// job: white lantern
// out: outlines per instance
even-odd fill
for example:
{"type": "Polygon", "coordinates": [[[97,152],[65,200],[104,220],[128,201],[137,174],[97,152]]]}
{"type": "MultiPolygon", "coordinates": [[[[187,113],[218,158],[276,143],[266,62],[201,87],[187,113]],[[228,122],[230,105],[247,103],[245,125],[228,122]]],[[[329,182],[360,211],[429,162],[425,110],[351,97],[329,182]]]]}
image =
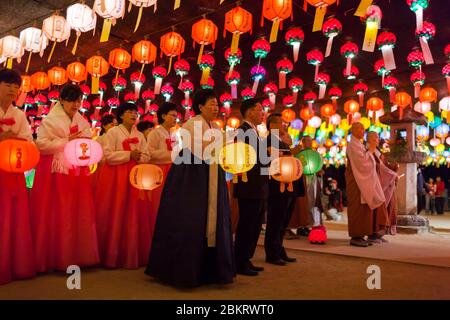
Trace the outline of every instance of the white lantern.
{"type": "Polygon", "coordinates": [[[8,35],[1,39],[0,40],[0,56],[2,56],[8,59],[7,66],[8,70],[12,68],[12,63],[13,59],[18,59],[16,60],[20,63],[22,57],[24,53],[24,50],[21,44],[21,42],[19,38],[12,36],[8,35]]]}
{"type": "Polygon", "coordinates": [[[357,112],[355,112],[352,117],[352,122],[358,122],[361,118],[361,113],[357,112]]]}
{"type": "Polygon", "coordinates": [[[101,37],[100,38],[100,42],[106,42],[108,41],[111,28],[112,25],[115,25],[117,19],[123,18],[125,11],[125,0],[95,0],[93,8],[98,15],[104,18],[104,20],[101,37]]]}
{"type": "Polygon", "coordinates": [[[335,114],[330,117],[330,123],[335,126],[338,126],[341,122],[341,116],[339,114],[335,114]]]}
{"type": "Polygon", "coordinates": [[[44,34],[49,40],[54,42],[48,60],[49,63],[53,53],[57,42],[66,41],[66,45],[70,35],[70,26],[67,21],[63,16],[57,15],[53,15],[44,20],[42,29],[44,34]]]}
{"type": "Polygon", "coordinates": [[[67,12],[66,19],[72,29],[76,30],[76,40],[74,46],[72,50],[72,54],[75,55],[78,42],[81,33],[86,32],[93,30],[95,35],[95,29],[97,17],[94,11],[88,6],[84,4],[80,3],[75,3],[77,4],[72,5],[67,8],[67,12]]]}
{"type": "Polygon", "coordinates": [[[313,116],[308,122],[308,126],[309,126],[316,129],[319,128],[322,122],[321,118],[317,116],[313,116]]]}
{"type": "Polygon", "coordinates": [[[19,37],[24,50],[29,51],[29,53],[26,70],[26,74],[28,71],[32,53],[39,53],[40,57],[43,57],[44,51],[48,45],[48,41],[47,36],[43,35],[42,30],[34,27],[30,27],[21,31],[19,37]]]}
{"type": "Polygon", "coordinates": [[[450,145],[450,137],[447,137],[445,141],[447,145],[450,145]]]}
{"type": "Polygon", "coordinates": [[[418,101],[414,106],[414,110],[423,114],[424,114],[430,111],[431,109],[431,104],[428,102],[422,102],[418,101]]]}
{"type": "Polygon", "coordinates": [[[128,12],[130,12],[133,5],[137,7],[139,7],[139,11],[134,31],[135,33],[137,29],[140,23],[140,22],[142,15],[143,8],[148,8],[146,7],[154,6],[154,12],[156,12],[157,6],[157,0],[130,0],[130,3],[128,8],[128,12]]]}
{"type": "Polygon", "coordinates": [[[434,138],[430,140],[430,145],[434,147],[438,146],[440,144],[440,140],[436,138],[434,138]]]}

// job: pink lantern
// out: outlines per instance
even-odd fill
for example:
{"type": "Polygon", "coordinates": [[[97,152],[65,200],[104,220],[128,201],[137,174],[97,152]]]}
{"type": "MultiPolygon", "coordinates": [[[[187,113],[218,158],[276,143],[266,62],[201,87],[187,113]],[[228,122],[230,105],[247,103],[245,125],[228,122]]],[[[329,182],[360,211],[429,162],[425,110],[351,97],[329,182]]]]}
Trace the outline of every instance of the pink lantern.
{"type": "Polygon", "coordinates": [[[231,74],[234,69],[235,66],[241,62],[242,57],[242,53],[241,49],[237,48],[237,51],[234,53],[231,52],[231,48],[228,48],[225,52],[225,57],[228,62],[230,67],[229,70],[229,74],[231,74]]]}
{"type": "Polygon", "coordinates": [[[336,108],[337,106],[337,100],[341,98],[342,96],[342,91],[340,88],[336,87],[333,87],[329,89],[328,94],[330,98],[332,101],[334,107],[336,108]]]}
{"type": "Polygon", "coordinates": [[[256,95],[259,84],[260,80],[261,80],[265,77],[266,73],[266,71],[264,67],[259,65],[255,65],[257,66],[253,66],[250,72],[251,74],[251,76],[254,82],[253,83],[252,90],[256,95]]]}
{"type": "Polygon", "coordinates": [[[424,58],[426,64],[433,64],[434,62],[428,43],[428,41],[432,39],[435,35],[436,33],[436,29],[434,25],[430,22],[424,21],[421,29],[417,29],[416,31],[416,35],[419,39],[420,44],[423,52],[424,58]]]}
{"type": "Polygon", "coordinates": [[[309,121],[308,119],[308,126],[309,126],[316,129],[319,128],[322,123],[322,122],[321,118],[317,116],[313,116],[309,121]]]}
{"type": "Polygon", "coordinates": [[[107,100],[108,107],[109,106],[110,108],[109,113],[110,115],[113,109],[117,109],[120,104],[120,100],[117,98],[114,97],[107,100]]]}
{"type": "Polygon", "coordinates": [[[137,98],[139,98],[140,92],[140,90],[143,84],[145,83],[146,79],[145,75],[140,72],[135,72],[130,75],[130,82],[134,85],[135,89],[135,91],[134,93],[137,98]]]}
{"type": "Polygon", "coordinates": [[[174,94],[174,90],[172,86],[169,84],[165,84],[161,89],[161,93],[165,99],[166,102],[168,102],[173,95],[174,94]]]}
{"type": "Polygon", "coordinates": [[[319,70],[319,66],[323,63],[324,57],[321,51],[317,49],[313,49],[306,54],[307,63],[311,65],[315,66],[315,69],[314,82],[316,78],[319,70]]]}
{"type": "Polygon", "coordinates": [[[323,33],[328,39],[325,53],[325,57],[326,57],[330,56],[332,47],[333,39],[341,33],[342,33],[342,25],[338,19],[334,18],[330,18],[323,23],[322,29],[323,33]]]}
{"type": "Polygon", "coordinates": [[[423,114],[425,114],[430,111],[431,111],[431,104],[428,102],[422,102],[418,101],[414,106],[414,110],[423,114]]]}
{"type": "Polygon", "coordinates": [[[278,92],[278,87],[273,83],[269,83],[264,86],[264,93],[268,96],[271,106],[274,106],[276,102],[276,95],[278,92]]]}
{"type": "Polygon", "coordinates": [[[181,85],[180,89],[184,92],[185,96],[185,100],[189,100],[190,96],[190,94],[192,94],[194,90],[194,85],[191,81],[187,80],[185,80],[181,85]]]}
{"type": "Polygon", "coordinates": [[[384,88],[389,91],[390,97],[390,101],[391,103],[395,103],[395,99],[396,89],[398,86],[398,81],[395,77],[391,76],[389,76],[385,78],[384,84],[384,88]]]}
{"type": "Polygon", "coordinates": [[[279,74],[279,89],[285,89],[286,87],[286,76],[287,74],[292,72],[293,68],[293,63],[286,57],[278,61],[276,66],[279,74]]]}
{"type": "Polygon", "coordinates": [[[299,27],[295,27],[288,30],[285,35],[285,40],[287,44],[293,47],[293,52],[294,62],[297,62],[299,53],[300,46],[304,40],[304,34],[303,30],[299,27]]]}
{"type": "Polygon", "coordinates": [[[416,49],[415,49],[408,54],[407,59],[408,64],[412,67],[417,68],[415,69],[420,69],[424,62],[424,57],[421,51],[416,49]]]}
{"type": "Polygon", "coordinates": [[[330,76],[326,73],[318,73],[316,77],[315,83],[319,86],[319,94],[318,99],[323,99],[325,96],[326,88],[330,80],[330,76]]]}
{"type": "Polygon", "coordinates": [[[174,68],[176,75],[180,76],[180,77],[179,89],[183,81],[183,76],[184,78],[188,74],[190,70],[190,66],[189,62],[183,59],[180,59],[174,64],[174,68]]]}
{"type": "Polygon", "coordinates": [[[382,87],[384,87],[384,82],[385,76],[386,76],[390,74],[390,70],[387,70],[385,67],[383,58],[379,60],[377,60],[374,65],[374,73],[375,71],[378,75],[382,77],[382,87]]]}
{"type": "Polygon", "coordinates": [[[233,99],[237,99],[237,86],[240,82],[240,73],[235,70],[232,71],[231,75],[227,73],[225,77],[225,81],[230,85],[231,89],[231,94],[233,99]]]}
{"type": "Polygon", "coordinates": [[[296,104],[298,99],[298,92],[302,90],[303,86],[303,82],[301,78],[295,77],[291,79],[288,84],[289,88],[292,90],[293,104],[296,104]]]}
{"type": "Polygon", "coordinates": [[[154,94],[159,95],[160,93],[162,82],[164,77],[165,78],[167,76],[167,72],[166,68],[162,67],[163,66],[159,66],[154,68],[153,67],[152,74],[155,80],[154,94]]]}
{"type": "Polygon", "coordinates": [[[60,96],[59,91],[55,90],[48,92],[48,98],[51,102],[50,109],[52,109],[56,103],[57,102],[59,101],[60,96]]]}
{"type": "Polygon", "coordinates": [[[396,68],[395,59],[394,60],[393,49],[396,44],[396,35],[391,32],[385,31],[381,33],[380,33],[377,38],[377,43],[378,47],[382,52],[384,63],[387,70],[392,70],[396,68]]]}
{"type": "Polygon", "coordinates": [[[153,91],[149,89],[142,91],[142,98],[145,102],[145,107],[144,114],[146,114],[149,112],[149,108],[152,101],[155,100],[155,95],[153,91]]]}
{"type": "Polygon", "coordinates": [[[346,58],[346,68],[344,73],[344,77],[350,74],[352,65],[352,59],[358,54],[359,50],[358,46],[354,43],[352,42],[348,42],[341,46],[341,47],[340,51],[342,56],[346,58]]]}
{"type": "Polygon", "coordinates": [[[262,102],[262,106],[264,110],[266,113],[270,111],[272,107],[272,106],[269,99],[264,99],[262,102]]]}
{"type": "Polygon", "coordinates": [[[418,99],[421,87],[422,86],[424,85],[425,78],[426,78],[424,73],[420,71],[415,71],[415,72],[411,74],[410,79],[414,86],[414,97],[418,99]]]}
{"type": "Polygon", "coordinates": [[[368,91],[368,87],[365,83],[361,82],[360,82],[354,85],[354,92],[358,95],[359,99],[359,103],[360,105],[364,105],[364,96],[367,91],[368,91]]]}
{"type": "Polygon", "coordinates": [[[70,164],[75,167],[87,167],[96,164],[102,160],[103,154],[102,147],[99,143],[92,139],[80,138],[69,141],[64,148],[64,153],[66,161],[70,164]]]}
{"type": "Polygon", "coordinates": [[[248,88],[244,88],[241,92],[241,95],[244,101],[255,97],[255,93],[251,90],[253,89],[248,88]]]}

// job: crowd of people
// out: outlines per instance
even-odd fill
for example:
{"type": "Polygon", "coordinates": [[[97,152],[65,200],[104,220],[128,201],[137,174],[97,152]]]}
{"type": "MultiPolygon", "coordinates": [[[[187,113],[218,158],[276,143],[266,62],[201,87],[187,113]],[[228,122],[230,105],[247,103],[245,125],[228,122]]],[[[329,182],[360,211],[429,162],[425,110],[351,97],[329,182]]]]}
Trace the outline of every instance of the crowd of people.
{"type": "MultiPolygon", "coordinates": [[[[419,213],[424,213],[430,215],[444,215],[444,208],[450,209],[450,203],[449,192],[446,187],[445,183],[440,176],[430,177],[426,182],[422,171],[424,169],[419,167],[417,177],[417,193],[418,203],[417,205],[419,213]]],[[[450,179],[449,181],[449,189],[450,187],[450,179]]]]}

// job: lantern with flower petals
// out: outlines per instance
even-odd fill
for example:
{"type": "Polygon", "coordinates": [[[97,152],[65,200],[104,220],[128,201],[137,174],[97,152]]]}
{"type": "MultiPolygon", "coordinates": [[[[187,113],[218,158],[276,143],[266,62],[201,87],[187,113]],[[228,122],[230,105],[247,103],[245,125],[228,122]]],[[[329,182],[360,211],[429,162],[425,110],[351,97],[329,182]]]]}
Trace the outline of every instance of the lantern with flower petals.
{"type": "Polygon", "coordinates": [[[393,103],[395,102],[395,97],[396,89],[398,86],[398,81],[395,77],[391,76],[389,76],[385,78],[384,84],[384,88],[389,91],[390,97],[390,102],[393,103]]]}
{"type": "Polygon", "coordinates": [[[80,110],[83,115],[83,117],[85,113],[88,112],[91,106],[90,102],[85,100],[83,100],[81,104],[80,110]]]}
{"type": "Polygon", "coordinates": [[[348,76],[350,74],[352,66],[352,59],[357,55],[359,51],[358,47],[355,43],[351,42],[348,42],[343,45],[342,45],[340,50],[341,54],[345,59],[346,57],[346,68],[344,74],[344,76],[348,76]]]}
{"type": "Polygon", "coordinates": [[[224,27],[223,36],[224,38],[226,35],[226,31],[232,33],[232,40],[230,49],[232,54],[236,53],[238,49],[239,45],[239,39],[241,34],[248,32],[252,33],[253,18],[252,14],[238,5],[234,8],[229,11],[225,14],[225,23],[224,27]]]}
{"type": "Polygon", "coordinates": [[[291,79],[288,84],[289,88],[292,90],[293,104],[296,104],[298,99],[298,92],[302,90],[303,88],[303,82],[301,78],[295,77],[291,79]]]}
{"type": "Polygon", "coordinates": [[[92,94],[98,94],[99,92],[99,87],[100,77],[101,77],[107,74],[109,69],[109,65],[108,62],[101,56],[97,55],[89,58],[86,62],[86,69],[89,74],[91,74],[92,78],[91,87],[92,94]]]}
{"type": "Polygon", "coordinates": [[[314,32],[316,31],[320,31],[322,27],[324,18],[327,10],[327,6],[331,5],[337,1],[335,0],[305,0],[304,3],[304,11],[308,10],[307,9],[307,3],[308,3],[316,8],[312,31],[314,32]]]}
{"type": "Polygon", "coordinates": [[[167,71],[164,67],[160,66],[158,66],[154,68],[153,67],[152,74],[155,80],[154,92],[156,95],[160,94],[160,91],[163,79],[167,76],[167,71]]]}
{"type": "Polygon", "coordinates": [[[58,90],[53,90],[48,93],[48,98],[51,102],[50,109],[54,108],[53,107],[59,100],[60,95],[58,90]]]}
{"type": "Polygon", "coordinates": [[[157,53],[157,49],[155,45],[151,42],[147,40],[142,40],[138,42],[133,46],[131,55],[132,57],[132,62],[137,62],[141,64],[142,64],[142,66],[140,72],[142,75],[145,65],[156,61],[157,53]]]}
{"type": "Polygon", "coordinates": [[[396,36],[392,32],[384,31],[378,35],[377,42],[378,47],[382,52],[385,68],[388,70],[392,70],[396,68],[395,59],[394,60],[393,49],[396,44],[396,36]]]}
{"type": "Polygon", "coordinates": [[[359,69],[354,65],[352,65],[348,74],[347,69],[344,69],[343,72],[344,77],[349,80],[353,80],[357,78],[359,74],[359,69]]]}
{"type": "Polygon", "coordinates": [[[269,39],[270,43],[276,42],[279,28],[282,30],[282,21],[290,17],[293,19],[292,10],[292,0],[263,0],[263,7],[261,19],[261,28],[264,23],[264,18],[265,18],[273,22],[269,39]]]}
{"type": "Polygon", "coordinates": [[[416,31],[416,35],[419,39],[419,40],[424,57],[425,63],[428,64],[433,64],[434,62],[428,43],[428,41],[432,39],[435,35],[436,33],[436,29],[434,25],[430,22],[424,21],[421,29],[417,29],[416,31]]]}
{"type": "Polygon", "coordinates": [[[75,30],[76,34],[76,40],[71,53],[75,56],[79,38],[82,33],[94,30],[94,34],[97,20],[97,17],[94,11],[88,6],[82,3],[75,3],[67,8],[66,19],[71,29],[75,30]]]}
{"type": "Polygon", "coordinates": [[[419,71],[415,71],[415,72],[411,74],[410,79],[414,86],[414,97],[417,98],[419,97],[420,89],[424,84],[425,79],[425,75],[423,72],[419,71]]]}
{"type": "Polygon", "coordinates": [[[200,84],[206,84],[210,75],[211,70],[212,71],[215,64],[215,60],[212,54],[203,54],[200,61],[199,67],[202,72],[202,76],[201,79],[200,84]]]}
{"type": "Polygon", "coordinates": [[[360,83],[355,84],[353,88],[354,92],[358,95],[359,99],[359,103],[360,105],[364,105],[364,98],[365,92],[366,94],[368,90],[368,86],[364,83],[362,82],[358,82],[360,83]]]}
{"type": "Polygon", "coordinates": [[[160,40],[161,58],[163,53],[164,54],[169,57],[169,65],[167,73],[170,74],[172,62],[173,57],[178,57],[179,60],[181,55],[185,50],[185,41],[181,35],[176,32],[172,31],[163,35],[160,40]]]}
{"type": "Polygon", "coordinates": [[[325,97],[326,89],[327,86],[330,80],[330,76],[326,73],[318,73],[316,78],[315,81],[316,85],[320,86],[319,87],[319,94],[318,99],[322,99],[325,97]]]}
{"type": "Polygon", "coordinates": [[[228,73],[231,74],[234,69],[235,66],[241,62],[242,56],[242,51],[238,48],[236,52],[235,53],[231,53],[231,48],[228,48],[225,52],[225,58],[228,62],[230,67],[228,73]]]}
{"type": "Polygon", "coordinates": [[[235,69],[231,74],[231,75],[227,73],[225,77],[225,80],[231,88],[231,94],[233,99],[237,99],[237,86],[240,82],[240,74],[235,69]]]}
{"type": "Polygon", "coordinates": [[[349,124],[352,124],[352,119],[354,114],[359,111],[360,105],[358,102],[352,99],[348,100],[344,103],[344,110],[347,114],[347,120],[349,124]]]}
{"type": "Polygon", "coordinates": [[[410,10],[414,12],[416,16],[416,30],[421,29],[423,25],[423,10],[427,8],[429,4],[429,0],[406,0],[407,3],[410,8],[410,10]]]}
{"type": "Polygon", "coordinates": [[[127,104],[128,103],[136,104],[137,100],[138,99],[134,93],[130,92],[124,95],[124,100],[127,104]]]}
{"type": "Polygon", "coordinates": [[[47,62],[50,62],[57,42],[68,41],[70,34],[70,26],[66,19],[62,16],[55,14],[43,20],[42,29],[43,33],[48,40],[54,42],[50,53],[47,62]]]}
{"type": "Polygon", "coordinates": [[[317,94],[312,91],[305,93],[304,98],[304,100],[308,105],[310,112],[311,113],[312,113],[313,107],[313,105],[317,99],[317,94]]]}
{"type": "Polygon", "coordinates": [[[135,89],[134,95],[135,94],[137,98],[139,98],[140,92],[140,90],[143,84],[145,83],[146,79],[145,75],[140,73],[141,72],[133,72],[130,76],[130,82],[134,85],[135,89]]]}
{"type": "Polygon", "coordinates": [[[118,94],[126,88],[127,84],[127,82],[125,78],[119,76],[117,79],[115,77],[112,81],[112,85],[115,92],[116,91],[118,94]]]}
{"type": "Polygon", "coordinates": [[[71,63],[67,66],[66,70],[67,72],[67,76],[69,80],[75,83],[79,83],[86,80],[87,76],[87,73],[85,65],[78,61],[71,63]]]}
{"type": "Polygon", "coordinates": [[[324,58],[324,57],[321,51],[317,49],[313,49],[306,54],[307,63],[311,65],[315,66],[315,71],[314,80],[315,82],[318,73],[319,67],[323,62],[324,58]]]}
{"type": "Polygon", "coordinates": [[[284,95],[282,102],[283,100],[283,106],[286,108],[292,108],[293,106],[293,97],[290,95],[286,95],[285,97],[284,95]]]}
{"type": "Polygon", "coordinates": [[[46,96],[42,94],[37,94],[34,98],[36,104],[38,108],[37,117],[42,117],[43,111],[44,106],[48,104],[47,103],[48,101],[46,96]]]}
{"type": "Polygon", "coordinates": [[[444,54],[448,60],[449,58],[450,60],[450,44],[447,44],[445,48],[444,49],[444,54]]]}
{"type": "Polygon", "coordinates": [[[189,73],[190,69],[190,67],[189,62],[183,59],[179,59],[174,65],[174,68],[176,75],[180,76],[180,80],[179,89],[183,81],[183,77],[187,75],[189,73]]]}
{"type": "Polygon", "coordinates": [[[31,75],[31,83],[33,87],[37,90],[44,90],[48,88],[49,88],[51,83],[49,78],[48,77],[47,73],[39,71],[31,75]]]}
{"type": "Polygon", "coordinates": [[[24,51],[20,39],[14,36],[9,35],[0,39],[0,56],[6,58],[7,60],[7,67],[8,69],[12,69],[13,58],[14,59],[16,59],[19,64],[24,53],[24,51]]]}
{"type": "Polygon", "coordinates": [[[120,100],[118,98],[112,97],[114,98],[111,98],[107,100],[107,104],[110,108],[109,112],[111,115],[111,113],[113,109],[117,109],[120,104],[120,100]]]}
{"type": "Polygon", "coordinates": [[[285,57],[277,62],[276,66],[279,74],[279,88],[281,89],[285,89],[286,87],[286,76],[287,74],[292,72],[293,68],[293,64],[289,59],[285,57]]]}
{"type": "Polygon", "coordinates": [[[450,63],[447,63],[442,69],[442,74],[446,79],[447,87],[449,95],[450,93],[450,63]]]}
{"type": "Polygon", "coordinates": [[[325,58],[326,57],[330,56],[332,47],[333,39],[341,33],[342,33],[342,25],[338,19],[334,18],[330,18],[323,23],[322,31],[324,35],[328,38],[325,54],[325,58]]]}
{"type": "Polygon", "coordinates": [[[116,25],[116,20],[123,17],[125,13],[125,0],[95,0],[93,7],[96,13],[104,19],[104,21],[100,38],[100,42],[106,42],[109,40],[109,36],[112,25],[116,25]]]}
{"type": "Polygon", "coordinates": [[[295,27],[288,30],[285,35],[285,40],[287,44],[293,47],[293,51],[294,63],[298,61],[299,49],[304,40],[304,34],[303,30],[299,27],[295,27]]]}
{"type": "Polygon", "coordinates": [[[145,109],[144,113],[146,114],[149,112],[149,108],[152,101],[155,100],[155,95],[153,91],[149,89],[142,91],[142,98],[145,102],[145,109]]]}
{"type": "Polygon", "coordinates": [[[246,87],[248,88],[244,88],[241,92],[242,99],[244,100],[244,101],[255,97],[255,94],[250,88],[246,87]]]}
{"type": "Polygon", "coordinates": [[[214,22],[205,18],[203,18],[192,25],[192,31],[191,35],[194,41],[194,44],[197,43],[201,45],[197,61],[197,64],[200,64],[200,60],[203,54],[204,46],[211,44],[214,50],[215,42],[217,39],[218,33],[218,29],[214,22]]]}
{"type": "Polygon", "coordinates": [[[264,111],[265,112],[267,113],[268,112],[272,109],[272,107],[271,103],[269,99],[264,99],[261,104],[264,111]]]}
{"type": "Polygon", "coordinates": [[[265,85],[263,90],[264,92],[268,97],[272,107],[273,106],[274,106],[276,102],[276,96],[278,92],[278,87],[273,83],[269,83],[265,85]]]}
{"type": "Polygon", "coordinates": [[[192,94],[194,90],[194,85],[190,80],[186,80],[181,84],[180,89],[180,90],[184,92],[185,98],[184,100],[189,100],[190,96],[190,94],[192,94]]]}
{"type": "Polygon", "coordinates": [[[261,80],[265,77],[266,73],[266,71],[264,67],[259,65],[255,65],[257,66],[253,66],[250,72],[252,80],[254,81],[253,83],[252,90],[255,95],[256,95],[259,84],[260,80],[261,80]]]}
{"type": "Polygon", "coordinates": [[[161,93],[165,99],[166,101],[166,102],[170,100],[174,93],[174,91],[173,87],[169,84],[166,84],[161,87],[161,93]]]}
{"type": "Polygon", "coordinates": [[[105,107],[105,103],[104,101],[99,99],[100,98],[97,98],[92,101],[92,106],[93,106],[95,110],[94,113],[93,122],[93,126],[95,126],[95,124],[94,122],[98,122],[100,118],[100,111],[105,107]]]}
{"type": "Polygon", "coordinates": [[[83,96],[82,95],[82,100],[86,100],[91,93],[90,87],[84,84],[83,84],[79,86],[82,92],[83,96]]]}
{"type": "Polygon", "coordinates": [[[256,59],[260,59],[259,60],[258,64],[259,66],[262,58],[266,58],[271,49],[271,45],[270,44],[267,40],[263,39],[257,39],[252,45],[252,50],[256,59]]]}
{"type": "Polygon", "coordinates": [[[32,53],[37,53],[38,51],[41,58],[48,44],[48,40],[47,37],[43,36],[42,30],[34,27],[30,27],[21,31],[19,36],[22,46],[24,50],[29,51],[29,54],[27,64],[25,71],[27,73],[28,71],[32,53]]]}
{"type": "Polygon", "coordinates": [[[374,72],[375,72],[380,76],[382,77],[382,87],[384,87],[384,82],[385,76],[387,76],[389,75],[391,71],[386,69],[385,65],[384,64],[384,60],[382,59],[380,59],[376,61],[374,65],[374,72]]]}
{"type": "Polygon", "coordinates": [[[154,12],[156,12],[157,8],[157,0],[130,0],[130,3],[128,8],[128,12],[132,11],[131,10],[131,6],[133,5],[140,8],[139,9],[138,16],[136,22],[134,30],[134,32],[136,32],[139,26],[142,16],[143,8],[154,6],[154,12]]]}
{"type": "Polygon", "coordinates": [[[408,64],[412,67],[417,68],[415,69],[420,69],[424,62],[424,57],[421,51],[417,49],[414,50],[408,54],[407,59],[408,64]]]}
{"type": "Polygon", "coordinates": [[[229,93],[225,93],[221,95],[219,101],[220,99],[220,103],[222,104],[226,111],[226,115],[230,115],[229,114],[231,111],[232,98],[230,94],[229,93]]]}
{"type": "Polygon", "coordinates": [[[336,108],[337,106],[337,100],[341,98],[342,96],[342,91],[340,88],[336,87],[329,88],[328,95],[332,101],[333,106],[336,108]]]}

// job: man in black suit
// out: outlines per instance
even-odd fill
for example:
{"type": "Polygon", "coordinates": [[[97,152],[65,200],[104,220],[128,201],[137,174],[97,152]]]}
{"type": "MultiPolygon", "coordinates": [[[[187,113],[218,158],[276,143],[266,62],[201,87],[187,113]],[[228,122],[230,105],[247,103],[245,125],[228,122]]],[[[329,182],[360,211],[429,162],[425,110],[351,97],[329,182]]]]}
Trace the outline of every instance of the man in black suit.
{"type": "Polygon", "coordinates": [[[258,135],[257,126],[263,122],[263,111],[260,102],[256,99],[248,99],[242,103],[240,110],[244,120],[238,131],[238,139],[252,146],[255,150],[257,154],[257,161],[253,168],[247,172],[247,176],[248,182],[239,181],[234,187],[234,197],[238,199],[239,213],[239,219],[235,239],[235,257],[237,272],[244,275],[253,276],[257,275],[259,271],[263,271],[263,268],[254,266],[250,260],[253,256],[255,251],[260,233],[268,195],[268,185],[269,179],[267,173],[263,171],[268,169],[268,163],[263,164],[261,156],[267,154],[266,142],[258,135]]]}

